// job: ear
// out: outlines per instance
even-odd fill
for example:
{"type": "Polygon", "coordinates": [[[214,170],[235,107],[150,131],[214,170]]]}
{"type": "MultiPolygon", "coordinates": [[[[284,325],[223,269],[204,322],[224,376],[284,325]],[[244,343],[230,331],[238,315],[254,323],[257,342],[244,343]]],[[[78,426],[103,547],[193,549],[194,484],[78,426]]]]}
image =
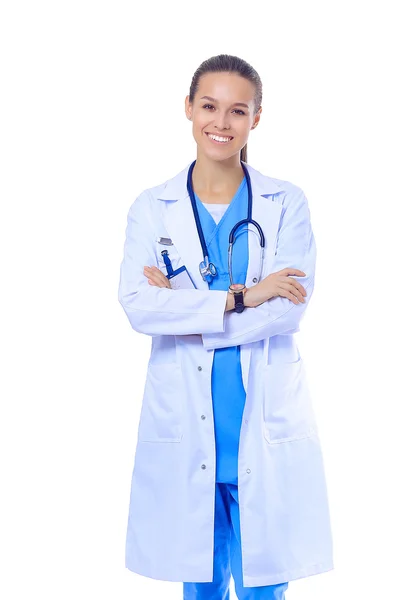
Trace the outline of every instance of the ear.
{"type": "Polygon", "coordinates": [[[262,107],[259,107],[259,108],[254,118],[254,120],[251,129],[255,129],[258,124],[260,120],[260,116],[262,111],[262,107]]]}
{"type": "Polygon", "coordinates": [[[192,118],[192,106],[189,102],[189,95],[187,95],[185,99],[185,113],[188,120],[191,120],[192,118]]]}

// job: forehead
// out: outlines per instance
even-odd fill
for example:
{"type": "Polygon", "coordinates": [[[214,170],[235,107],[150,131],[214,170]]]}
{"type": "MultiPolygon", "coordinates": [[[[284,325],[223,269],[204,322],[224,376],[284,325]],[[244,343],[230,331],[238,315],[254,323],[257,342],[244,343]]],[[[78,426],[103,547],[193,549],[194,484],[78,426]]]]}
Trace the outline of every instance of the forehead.
{"type": "Polygon", "coordinates": [[[210,96],[220,102],[230,102],[239,101],[249,103],[254,101],[255,92],[255,88],[253,84],[245,78],[235,73],[207,73],[201,76],[196,96],[198,100],[205,95],[210,96]]]}

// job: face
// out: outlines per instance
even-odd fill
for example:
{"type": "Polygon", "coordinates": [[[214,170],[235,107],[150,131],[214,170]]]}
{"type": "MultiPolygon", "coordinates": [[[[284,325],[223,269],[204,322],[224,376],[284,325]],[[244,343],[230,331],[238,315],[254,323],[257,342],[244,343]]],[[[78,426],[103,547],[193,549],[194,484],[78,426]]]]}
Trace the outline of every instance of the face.
{"type": "Polygon", "coordinates": [[[239,161],[241,148],[246,144],[250,131],[256,127],[260,119],[261,107],[254,115],[255,105],[255,86],[246,79],[236,74],[224,73],[207,73],[200,78],[199,86],[192,104],[190,104],[187,96],[185,102],[185,110],[187,118],[193,122],[193,135],[198,147],[198,153],[203,153],[214,160],[226,160],[234,155],[239,161]],[[224,139],[217,141],[212,139],[207,134],[214,134],[224,139]],[[224,141],[225,137],[229,141],[224,141]]]}

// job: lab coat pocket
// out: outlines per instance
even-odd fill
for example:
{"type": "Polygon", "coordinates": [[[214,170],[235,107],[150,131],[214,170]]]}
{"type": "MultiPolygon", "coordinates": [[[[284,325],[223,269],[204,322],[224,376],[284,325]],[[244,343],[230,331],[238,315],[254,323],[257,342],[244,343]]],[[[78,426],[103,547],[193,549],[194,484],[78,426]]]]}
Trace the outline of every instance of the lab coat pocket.
{"type": "Polygon", "coordinates": [[[167,270],[166,265],[164,261],[163,255],[160,253],[165,250],[166,250],[171,263],[172,269],[175,271],[184,264],[180,255],[177,251],[174,245],[164,245],[157,243],[156,248],[157,265],[159,269],[163,272],[163,274],[167,275],[167,270]]]}
{"type": "Polygon", "coordinates": [[[292,441],[310,437],[316,430],[316,422],[304,365],[301,356],[297,361],[284,363],[266,364],[263,373],[263,434],[268,443],[272,444],[292,441]]]}
{"type": "Polygon", "coordinates": [[[179,363],[149,363],[148,366],[140,419],[138,430],[138,441],[147,442],[180,442],[182,438],[181,419],[181,371],[179,363]]]}

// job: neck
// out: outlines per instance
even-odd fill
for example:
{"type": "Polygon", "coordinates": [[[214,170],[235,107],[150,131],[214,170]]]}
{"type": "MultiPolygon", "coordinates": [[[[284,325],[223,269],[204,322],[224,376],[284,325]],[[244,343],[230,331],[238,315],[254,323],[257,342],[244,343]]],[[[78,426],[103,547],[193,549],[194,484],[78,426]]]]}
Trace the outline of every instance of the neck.
{"type": "Polygon", "coordinates": [[[243,170],[241,166],[239,155],[235,155],[224,161],[215,161],[202,154],[198,154],[192,175],[194,189],[197,194],[201,193],[212,194],[222,193],[223,191],[236,188],[241,182],[244,176],[243,170]]]}

